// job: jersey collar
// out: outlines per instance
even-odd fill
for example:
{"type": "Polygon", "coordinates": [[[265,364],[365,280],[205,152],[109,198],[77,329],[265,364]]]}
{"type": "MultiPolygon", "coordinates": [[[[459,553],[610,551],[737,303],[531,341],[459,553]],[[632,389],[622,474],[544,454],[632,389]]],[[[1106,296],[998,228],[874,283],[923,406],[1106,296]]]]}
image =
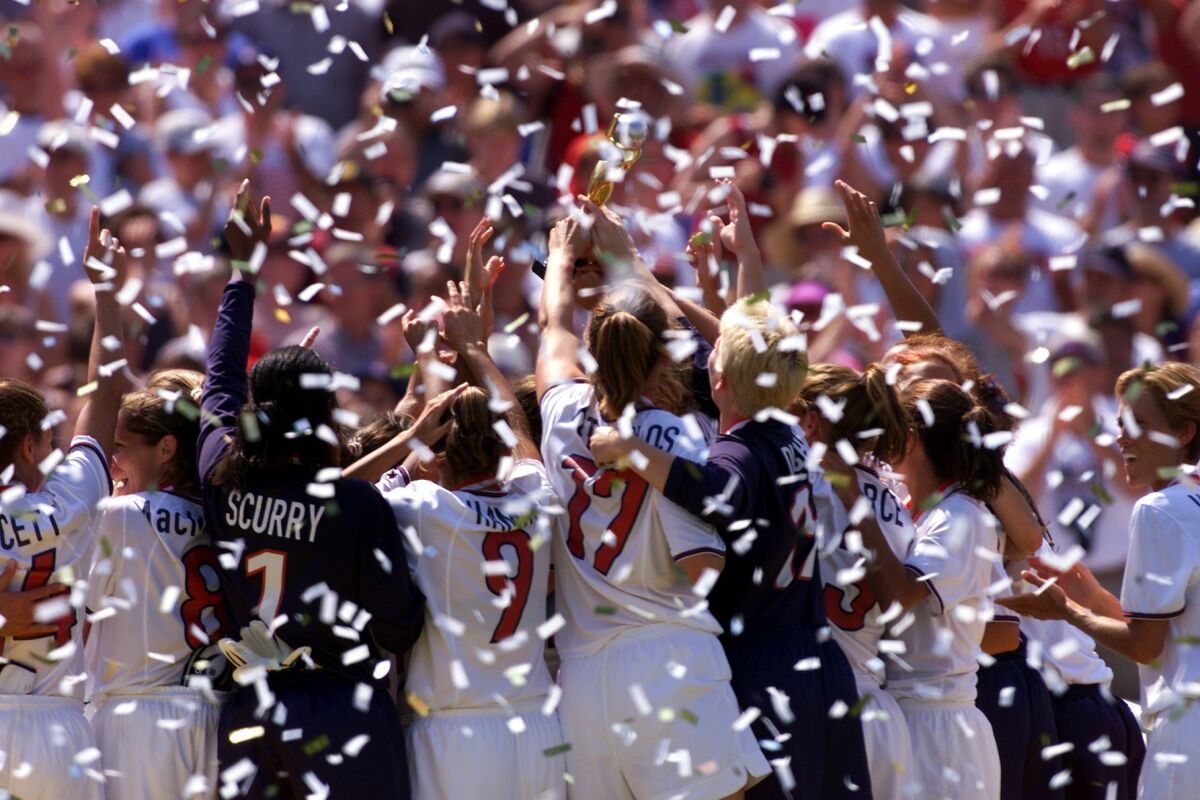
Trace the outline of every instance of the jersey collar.
{"type": "Polygon", "coordinates": [[[914,508],[915,504],[911,495],[905,503],[906,507],[910,512],[911,517],[914,524],[918,521],[925,512],[939,505],[952,495],[956,493],[960,490],[960,483],[951,480],[943,482],[938,488],[934,496],[935,500],[928,508],[914,508]]]}

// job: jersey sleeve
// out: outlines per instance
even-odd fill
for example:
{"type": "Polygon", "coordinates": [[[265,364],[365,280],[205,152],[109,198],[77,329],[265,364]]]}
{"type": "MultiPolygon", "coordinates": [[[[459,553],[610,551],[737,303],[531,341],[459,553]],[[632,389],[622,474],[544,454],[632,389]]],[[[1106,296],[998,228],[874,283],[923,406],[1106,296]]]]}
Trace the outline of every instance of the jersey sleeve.
{"type": "Polygon", "coordinates": [[[545,454],[548,441],[562,437],[555,429],[566,421],[574,418],[580,409],[588,404],[591,396],[591,386],[585,381],[578,380],[571,382],[565,382],[552,387],[544,394],[540,402],[540,407],[543,423],[543,440],[540,447],[545,454]]]}
{"type": "Polygon", "coordinates": [[[207,372],[202,393],[200,427],[197,448],[200,477],[205,482],[226,448],[226,434],[232,433],[238,416],[248,396],[247,362],[249,357],[255,290],[251,281],[234,281],[225,286],[214,328],[208,356],[207,372]]]}
{"type": "Polygon", "coordinates": [[[930,512],[931,516],[928,524],[918,531],[911,551],[905,560],[905,566],[925,579],[931,595],[931,611],[938,616],[963,601],[972,593],[970,559],[978,558],[974,551],[975,537],[971,535],[971,526],[977,523],[975,515],[950,514],[946,509],[939,508],[930,512]]]}
{"type": "Polygon", "coordinates": [[[1121,604],[1126,617],[1142,619],[1168,619],[1181,615],[1186,607],[1186,592],[1200,568],[1200,557],[1193,536],[1189,536],[1178,520],[1165,509],[1144,500],[1136,504],[1132,517],[1130,546],[1121,591],[1121,604]]]}
{"type": "Polygon", "coordinates": [[[664,490],[665,497],[675,504],[716,527],[724,539],[736,538],[741,533],[729,531],[731,524],[748,518],[756,502],[756,488],[753,484],[753,454],[740,442],[723,439],[710,446],[708,462],[698,463],[684,456],[677,457],[672,464],[664,490]]]}
{"type": "Polygon", "coordinates": [[[420,635],[424,614],[424,598],[412,578],[409,562],[395,515],[388,502],[373,489],[362,493],[359,521],[361,537],[358,551],[355,555],[358,563],[359,591],[363,606],[372,614],[370,629],[382,647],[394,654],[402,654],[408,651],[420,635]]]}
{"type": "Polygon", "coordinates": [[[52,507],[52,514],[61,532],[56,545],[56,569],[77,563],[82,568],[87,566],[95,536],[95,520],[101,501],[110,495],[111,485],[107,461],[98,442],[88,436],[76,436],[72,441],[66,456],[46,480],[40,497],[52,507]]]}
{"type": "Polygon", "coordinates": [[[394,490],[402,488],[409,485],[412,481],[411,477],[406,468],[402,466],[398,466],[385,472],[375,486],[380,493],[385,495],[394,490]]]}

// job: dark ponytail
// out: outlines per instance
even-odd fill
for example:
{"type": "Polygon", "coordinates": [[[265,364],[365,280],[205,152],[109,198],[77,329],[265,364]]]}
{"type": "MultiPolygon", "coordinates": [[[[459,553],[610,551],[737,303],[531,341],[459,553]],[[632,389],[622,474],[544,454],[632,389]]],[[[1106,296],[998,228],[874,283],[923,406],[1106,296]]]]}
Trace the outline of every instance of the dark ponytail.
{"type": "Polygon", "coordinates": [[[912,429],[917,434],[938,480],[959,482],[964,492],[983,502],[989,502],[999,494],[1005,474],[1003,459],[1004,446],[996,443],[985,444],[985,437],[1004,430],[991,411],[955,383],[944,380],[922,380],[910,385],[902,394],[901,401],[912,429]]]}
{"type": "Polygon", "coordinates": [[[243,489],[250,473],[267,473],[291,466],[299,466],[313,473],[337,464],[342,446],[342,433],[333,416],[338,404],[332,385],[332,370],[322,357],[308,347],[288,346],[271,351],[257,362],[249,373],[250,400],[240,414],[235,438],[213,472],[213,483],[243,489]]]}

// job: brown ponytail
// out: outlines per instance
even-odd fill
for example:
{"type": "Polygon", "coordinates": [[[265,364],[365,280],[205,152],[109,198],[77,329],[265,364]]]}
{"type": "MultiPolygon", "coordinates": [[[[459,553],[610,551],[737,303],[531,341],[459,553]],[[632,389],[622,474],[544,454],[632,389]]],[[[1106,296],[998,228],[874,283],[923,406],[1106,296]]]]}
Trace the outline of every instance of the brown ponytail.
{"type": "Polygon", "coordinates": [[[469,387],[453,400],[449,410],[450,427],[444,439],[442,453],[447,470],[453,479],[460,481],[481,476],[494,476],[498,469],[501,458],[509,453],[509,448],[494,427],[504,416],[491,411],[488,393],[479,387],[469,387]]]}
{"type": "Polygon", "coordinates": [[[619,418],[627,406],[649,391],[654,395],[656,406],[675,413],[683,413],[689,404],[690,397],[684,385],[682,370],[667,359],[653,387],[648,385],[655,368],[666,356],[663,340],[670,324],[665,311],[650,294],[635,286],[625,285],[605,296],[593,311],[586,332],[586,339],[589,351],[596,362],[596,369],[590,376],[602,414],[609,419],[619,418]]]}
{"type": "Polygon", "coordinates": [[[885,369],[873,363],[861,374],[848,367],[826,363],[811,365],[799,397],[800,405],[806,410],[817,409],[816,400],[823,395],[836,402],[844,404],[841,418],[832,424],[832,441],[848,440],[859,452],[869,452],[881,461],[893,463],[903,456],[908,429],[907,418],[894,389],[887,382],[885,369]],[[862,434],[870,431],[877,431],[865,440],[862,434]]]}
{"type": "Polygon", "coordinates": [[[941,481],[955,481],[962,485],[963,491],[981,501],[989,502],[999,494],[1005,473],[1003,463],[1003,446],[990,447],[981,440],[988,435],[1002,430],[993,414],[973,397],[951,381],[931,379],[919,381],[906,388],[900,398],[911,427],[919,438],[936,476],[941,481]],[[925,412],[932,412],[932,420],[927,423],[925,412]]]}

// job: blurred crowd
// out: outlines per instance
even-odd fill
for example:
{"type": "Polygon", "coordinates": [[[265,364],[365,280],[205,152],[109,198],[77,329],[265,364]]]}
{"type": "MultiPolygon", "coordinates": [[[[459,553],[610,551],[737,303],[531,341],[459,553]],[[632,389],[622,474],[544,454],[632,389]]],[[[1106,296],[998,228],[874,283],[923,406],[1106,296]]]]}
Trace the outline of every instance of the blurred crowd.
{"type": "Polygon", "coordinates": [[[812,360],[864,367],[901,335],[873,278],[821,223],[846,221],[832,181],[843,178],[880,204],[898,260],[941,317],[946,333],[968,344],[1010,395],[1023,422],[1006,459],[1047,511],[1055,538],[1083,546],[1094,572],[1118,574],[1124,559],[1131,502],[1118,475],[1112,385],[1121,371],[1146,361],[1200,360],[1200,2],[1184,0],[807,0],[774,4],[752,0],[342,0],[159,0],[3,1],[0,80],[0,374],[33,382],[69,410],[83,381],[92,321],[82,258],[92,204],[132,256],[122,292],[131,365],[137,373],[168,366],[202,368],[218,301],[231,269],[218,239],[235,186],[248,177],[254,193],[273,197],[273,233],[261,271],[252,357],[322,327],[316,348],[349,377],[342,405],[363,416],[393,407],[414,361],[399,325],[405,309],[424,309],[450,278],[461,275],[471,232],[484,214],[495,221],[493,248],[505,261],[495,291],[494,359],[514,378],[531,372],[538,342],[536,262],[545,256],[547,230],[587,185],[597,160],[614,161],[606,130],[615,112],[641,112],[651,128],[639,161],[618,183],[608,204],[623,216],[659,279],[683,293],[700,292],[687,252],[688,237],[712,224],[714,180],[731,178],[746,196],[775,301],[802,314],[812,360]]]}

